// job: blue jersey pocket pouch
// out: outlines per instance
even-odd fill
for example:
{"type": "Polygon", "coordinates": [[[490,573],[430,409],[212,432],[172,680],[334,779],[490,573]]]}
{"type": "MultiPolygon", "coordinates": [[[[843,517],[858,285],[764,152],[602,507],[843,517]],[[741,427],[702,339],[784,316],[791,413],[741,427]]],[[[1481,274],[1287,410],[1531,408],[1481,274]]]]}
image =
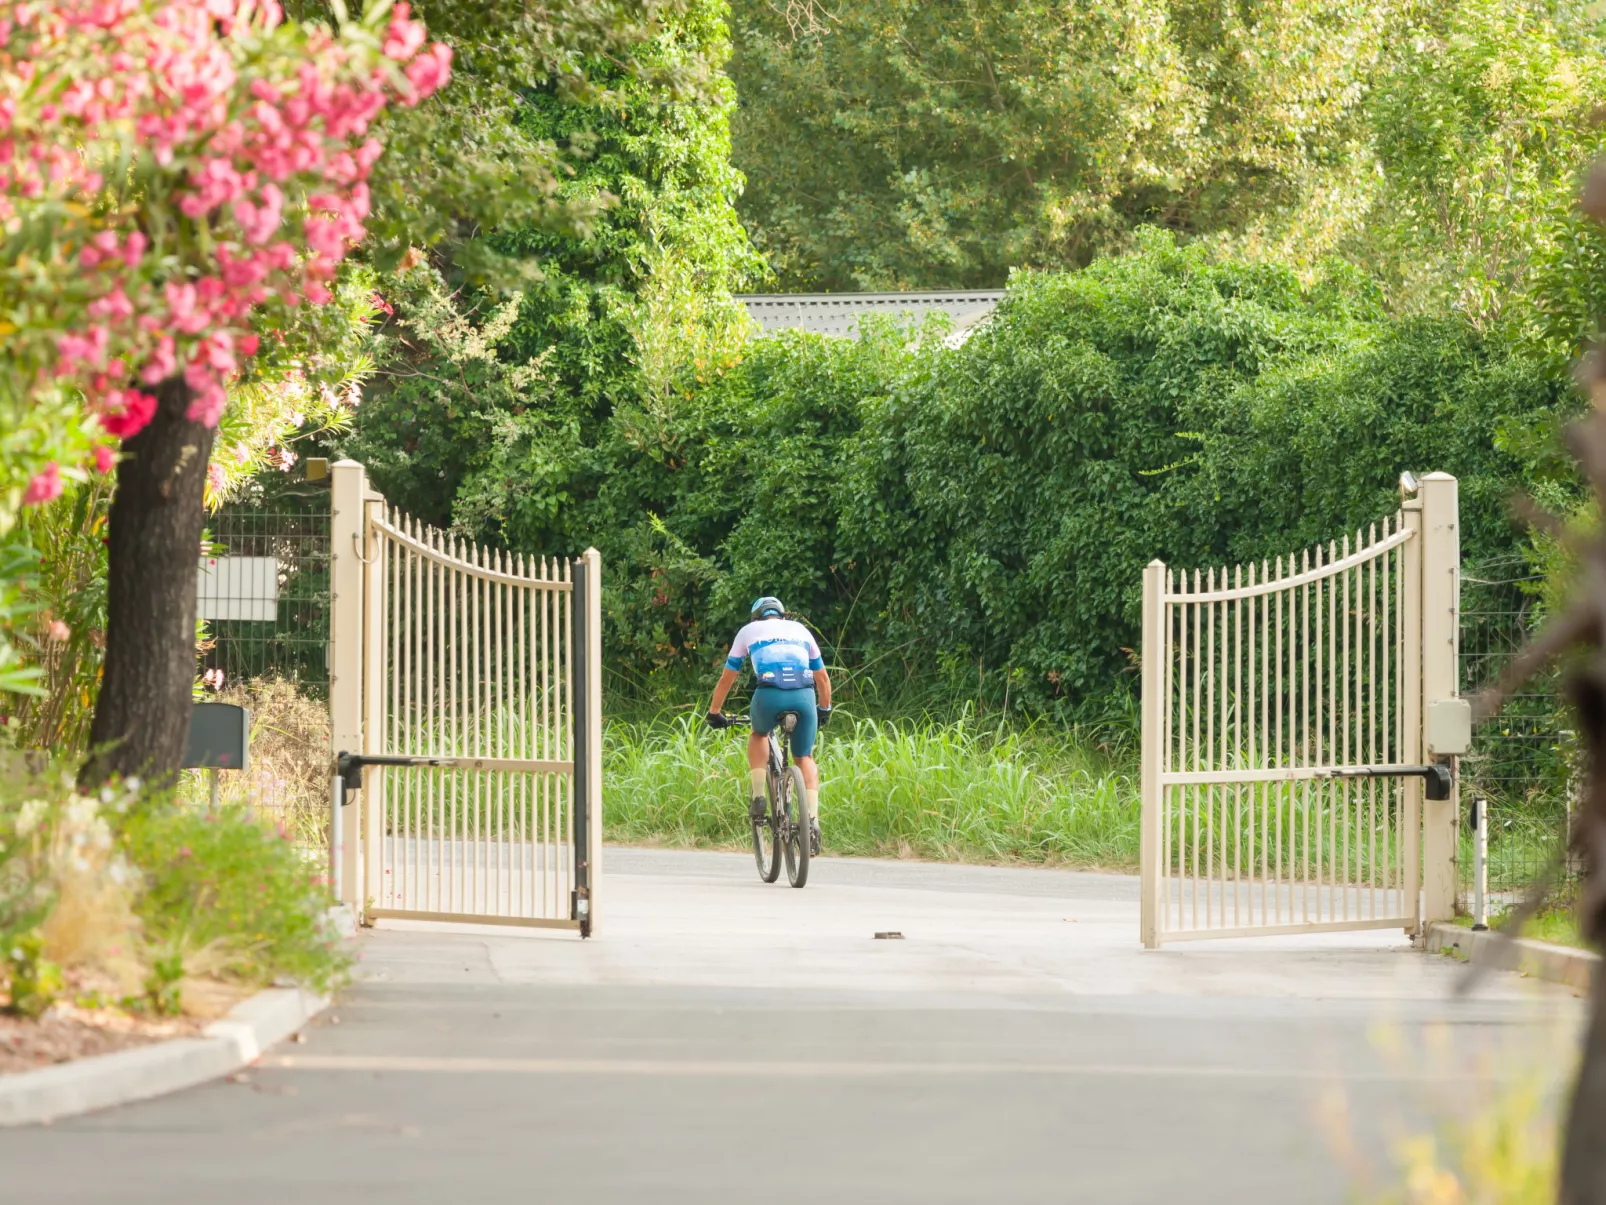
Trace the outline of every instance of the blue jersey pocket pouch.
{"type": "Polygon", "coordinates": [[[772,670],[767,670],[759,675],[762,686],[763,685],[785,690],[800,689],[811,685],[811,678],[800,667],[784,665],[772,670]]]}

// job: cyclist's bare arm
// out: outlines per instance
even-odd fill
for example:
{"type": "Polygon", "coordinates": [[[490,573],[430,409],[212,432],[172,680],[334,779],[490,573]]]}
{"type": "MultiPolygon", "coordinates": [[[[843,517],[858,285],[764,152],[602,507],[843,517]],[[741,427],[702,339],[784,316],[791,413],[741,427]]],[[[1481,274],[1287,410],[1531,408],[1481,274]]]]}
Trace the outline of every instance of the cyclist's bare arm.
{"type": "MultiPolygon", "coordinates": [[[[714,692],[710,706],[710,712],[715,714],[720,713],[728,695],[740,676],[738,671],[725,668],[722,672],[714,692]]],[[[827,686],[827,697],[830,690],[827,686]]]]}
{"type": "Polygon", "coordinates": [[[822,668],[813,671],[813,683],[816,693],[817,703],[820,708],[831,708],[832,692],[831,683],[827,671],[822,668]]]}

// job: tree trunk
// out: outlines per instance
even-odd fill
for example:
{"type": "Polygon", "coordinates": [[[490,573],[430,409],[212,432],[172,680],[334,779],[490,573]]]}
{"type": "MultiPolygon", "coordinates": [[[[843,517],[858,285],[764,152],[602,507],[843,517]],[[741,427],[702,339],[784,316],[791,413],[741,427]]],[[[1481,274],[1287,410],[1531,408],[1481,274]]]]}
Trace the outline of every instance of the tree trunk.
{"type": "Polygon", "coordinates": [[[1593,993],[1591,1021],[1565,1133],[1562,1172],[1561,1205],[1606,1205],[1606,997],[1598,968],[1593,993]]]}
{"type": "Polygon", "coordinates": [[[198,559],[204,516],[204,485],[216,430],[185,418],[192,394],[182,377],[173,377],[156,388],[158,404],[151,423],[125,442],[117,473],[117,489],[109,512],[108,619],[104,675],[90,732],[92,754],[80,773],[80,784],[93,787],[113,776],[136,776],[158,783],[170,780],[178,771],[188,733],[196,662],[195,632],[198,559]]]}
{"type": "MultiPolygon", "coordinates": [[[[1572,825],[1571,847],[1582,853],[1588,874],[1576,910],[1582,934],[1598,947],[1606,935],[1606,661],[1598,655],[1589,669],[1579,672],[1569,686],[1587,755],[1582,806],[1572,825]]],[[[1606,992],[1606,980],[1597,968],[1592,984],[1591,1015],[1564,1137],[1559,1198],[1563,1205],[1606,1205],[1606,992]]],[[[1597,604],[1597,614],[1606,609],[1597,604]]]]}

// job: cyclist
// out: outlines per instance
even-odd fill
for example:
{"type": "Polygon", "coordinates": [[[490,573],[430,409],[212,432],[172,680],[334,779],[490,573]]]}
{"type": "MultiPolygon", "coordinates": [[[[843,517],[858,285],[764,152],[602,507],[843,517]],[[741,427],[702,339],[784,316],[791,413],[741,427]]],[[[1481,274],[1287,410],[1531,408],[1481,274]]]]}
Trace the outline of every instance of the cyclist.
{"type": "Polygon", "coordinates": [[[733,722],[720,711],[746,660],[751,658],[757,682],[749,707],[752,728],[747,748],[750,777],[750,820],[761,823],[766,813],[765,790],[768,737],[784,712],[795,712],[798,718],[791,736],[792,755],[803,776],[812,854],[820,853],[821,837],[818,816],[818,769],[812,754],[818,728],[828,724],[831,713],[831,684],[817,644],[806,626],[785,617],[785,607],[776,597],[764,596],[752,603],[750,621],[737,633],[711,702],[707,722],[715,728],[726,728],[733,722]]]}

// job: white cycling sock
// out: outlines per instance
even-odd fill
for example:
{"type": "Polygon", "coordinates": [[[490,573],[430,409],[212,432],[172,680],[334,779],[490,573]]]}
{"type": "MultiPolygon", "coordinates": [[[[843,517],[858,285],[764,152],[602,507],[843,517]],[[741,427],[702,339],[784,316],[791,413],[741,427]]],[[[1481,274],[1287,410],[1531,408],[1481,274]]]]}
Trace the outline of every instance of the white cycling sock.
{"type": "Polygon", "coordinates": [[[750,798],[764,798],[766,794],[766,771],[762,769],[750,769],[750,798]]]}
{"type": "Polygon", "coordinates": [[[818,821],[819,793],[817,789],[805,789],[805,799],[808,818],[812,821],[818,821]]]}

